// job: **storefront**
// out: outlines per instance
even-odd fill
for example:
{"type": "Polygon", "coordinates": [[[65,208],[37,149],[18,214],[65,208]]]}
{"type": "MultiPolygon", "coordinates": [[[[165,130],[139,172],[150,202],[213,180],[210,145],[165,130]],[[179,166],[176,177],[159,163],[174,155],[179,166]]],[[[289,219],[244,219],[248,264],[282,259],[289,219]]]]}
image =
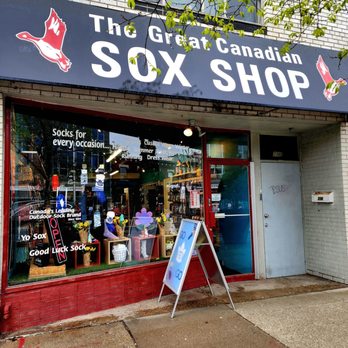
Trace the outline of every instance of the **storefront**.
{"type": "Polygon", "coordinates": [[[227,274],[253,274],[249,194],[249,134],[244,132],[217,136],[207,134],[206,153],[202,150],[202,137],[185,137],[182,130],[148,123],[114,119],[105,122],[106,128],[97,128],[101,118],[46,109],[40,110],[35,108],[14,104],[11,116],[10,175],[10,220],[8,280],[9,286],[60,276],[70,276],[83,273],[136,265],[169,258],[181,218],[204,219],[203,173],[202,162],[204,152],[210,166],[207,177],[211,178],[212,213],[232,213],[231,223],[240,235],[234,236],[236,243],[223,241],[218,237],[231,228],[221,226],[216,238],[222,251],[228,244],[230,248],[240,246],[244,256],[230,260],[236,253],[231,250],[229,256],[223,257],[230,266],[227,274]]]}
{"type": "MultiPolygon", "coordinates": [[[[115,289],[117,296],[125,295],[120,304],[155,296],[176,238],[176,233],[182,218],[205,219],[206,214],[232,214],[223,221],[228,225],[213,223],[217,251],[227,275],[248,279],[254,279],[252,248],[249,177],[250,156],[249,152],[250,132],[207,133],[188,137],[183,134],[183,127],[118,117],[86,111],[73,112],[68,109],[18,100],[7,99],[8,141],[5,150],[9,167],[5,179],[9,181],[9,233],[4,237],[8,245],[6,282],[12,296],[24,285],[32,288],[46,289],[48,281],[56,281],[58,288],[65,287],[66,280],[85,275],[106,287],[101,291],[110,294],[109,279],[117,274],[117,286],[133,277],[149,277],[145,284],[132,281],[131,289],[138,288],[137,295],[127,296],[126,284],[122,284],[122,293],[115,289]],[[232,225],[236,232],[229,241],[227,233],[232,225]],[[213,199],[208,202],[203,198],[207,193],[213,199]],[[155,275],[146,276],[147,272],[155,272],[155,275]],[[203,161],[210,166],[203,168],[203,161]]],[[[188,287],[201,285],[204,277],[195,260],[193,264],[188,287]]],[[[110,298],[99,308],[107,308],[110,298]]],[[[11,303],[11,312],[17,306],[11,303]]]]}
{"type": "MultiPolygon", "coordinates": [[[[4,120],[3,209],[2,314],[1,331],[10,331],[138,301],[158,296],[167,262],[182,218],[203,219],[208,227],[224,272],[229,281],[306,273],[302,210],[299,133],[317,128],[336,127],[344,120],[345,98],[337,86],[327,86],[322,81],[326,75],[321,71],[331,52],[303,46],[284,56],[279,55],[280,44],[270,40],[234,37],[233,41],[220,38],[212,49],[205,49],[204,38],[194,29],[190,38],[196,48],[188,55],[183,54],[178,36],[166,34],[161,22],[154,19],[149,27],[145,18],[135,18],[137,31],[130,34],[120,22],[125,13],[64,1],[38,1],[29,9],[26,1],[3,1],[0,7],[1,18],[14,18],[13,25],[2,24],[7,50],[2,50],[0,70],[4,120]],[[55,60],[46,49],[48,45],[59,51],[55,60]],[[190,124],[193,134],[189,137],[182,132],[190,124]],[[201,69],[195,69],[192,62],[202,61],[201,69]],[[32,36],[41,34],[45,25],[45,35],[39,39],[32,36]],[[275,125],[276,117],[285,119],[275,125]],[[138,64],[130,63],[138,55],[138,64]],[[35,15],[35,22],[27,20],[35,15]],[[283,116],[276,116],[279,109],[283,116]]],[[[194,257],[184,288],[200,287],[206,283],[198,262],[194,257]]],[[[344,76],[345,64],[337,73],[331,64],[331,71],[344,76]]],[[[343,88],[343,81],[332,80],[343,88]]]]}

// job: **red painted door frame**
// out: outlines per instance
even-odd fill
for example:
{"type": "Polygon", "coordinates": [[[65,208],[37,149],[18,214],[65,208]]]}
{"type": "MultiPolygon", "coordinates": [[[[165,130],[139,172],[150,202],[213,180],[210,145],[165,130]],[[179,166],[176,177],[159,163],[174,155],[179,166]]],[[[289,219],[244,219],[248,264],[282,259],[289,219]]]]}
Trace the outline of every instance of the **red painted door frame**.
{"type": "MultiPolygon", "coordinates": [[[[204,158],[203,162],[204,180],[204,199],[205,221],[210,235],[213,239],[213,234],[212,227],[214,227],[216,222],[214,214],[212,211],[211,203],[209,198],[211,197],[211,186],[210,165],[243,165],[248,167],[248,172],[249,174],[248,181],[249,189],[251,184],[250,175],[250,160],[232,159],[212,158],[208,158],[206,150],[206,139],[204,139],[203,144],[203,154],[204,158]]],[[[251,231],[252,256],[253,264],[253,272],[247,274],[225,276],[228,282],[247,280],[255,280],[255,274],[253,240],[252,210],[251,190],[249,190],[250,221],[251,231]]]]}

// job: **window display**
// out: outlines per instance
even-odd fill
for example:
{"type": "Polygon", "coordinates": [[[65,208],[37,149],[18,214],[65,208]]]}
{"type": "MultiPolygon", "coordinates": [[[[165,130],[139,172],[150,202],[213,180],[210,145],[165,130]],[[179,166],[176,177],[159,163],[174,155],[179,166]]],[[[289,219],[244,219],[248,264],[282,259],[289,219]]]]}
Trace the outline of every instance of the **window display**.
{"type": "Polygon", "coordinates": [[[115,119],[103,119],[91,116],[16,106],[11,118],[10,173],[11,182],[10,195],[9,274],[9,285],[128,266],[168,259],[176,237],[176,231],[182,218],[203,218],[203,195],[201,138],[189,138],[182,136],[182,130],[138,122],[115,119]]]}

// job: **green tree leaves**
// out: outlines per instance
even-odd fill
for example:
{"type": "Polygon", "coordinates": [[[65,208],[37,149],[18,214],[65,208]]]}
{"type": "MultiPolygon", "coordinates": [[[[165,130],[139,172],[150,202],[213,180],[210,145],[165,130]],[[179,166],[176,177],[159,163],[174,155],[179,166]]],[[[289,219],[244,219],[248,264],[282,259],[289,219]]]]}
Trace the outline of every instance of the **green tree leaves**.
{"type": "MultiPolygon", "coordinates": [[[[201,35],[207,38],[205,49],[209,49],[213,41],[223,36],[227,36],[231,33],[245,34],[244,30],[236,30],[235,21],[244,18],[247,14],[256,13],[261,25],[253,31],[252,35],[265,35],[267,27],[274,26],[283,29],[287,39],[281,50],[281,55],[289,52],[293,46],[301,41],[303,37],[311,35],[315,38],[325,37],[330,29],[330,25],[337,22],[339,16],[347,14],[348,0],[282,0],[278,1],[264,0],[262,7],[259,0],[191,0],[175,2],[164,0],[158,0],[153,9],[153,15],[160,8],[166,12],[164,22],[167,31],[180,35],[180,42],[185,52],[189,52],[193,49],[186,32],[188,27],[200,25],[202,29],[201,35]]],[[[339,60],[348,57],[348,48],[343,47],[338,55],[339,60]]],[[[135,9],[135,0],[127,0],[128,8],[135,9]]],[[[133,23],[128,23],[128,30],[133,33],[135,28],[133,23]]]]}

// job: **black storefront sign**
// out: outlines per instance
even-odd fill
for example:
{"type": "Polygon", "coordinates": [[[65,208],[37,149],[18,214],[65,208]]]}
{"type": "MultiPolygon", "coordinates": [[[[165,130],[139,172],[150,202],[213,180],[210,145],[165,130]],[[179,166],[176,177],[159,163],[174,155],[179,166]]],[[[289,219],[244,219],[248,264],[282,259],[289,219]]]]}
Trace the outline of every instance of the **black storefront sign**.
{"type": "Polygon", "coordinates": [[[261,38],[232,36],[217,39],[209,50],[205,49],[207,38],[201,34],[202,28],[190,28],[187,33],[194,50],[186,54],[180,43],[180,36],[167,32],[161,20],[144,16],[135,18],[133,14],[80,4],[63,0],[2,0],[0,4],[0,78],[10,80],[32,81],[42,83],[89,87],[157,95],[265,105],[280,107],[339,112],[346,112],[348,105],[347,99],[348,87],[345,80],[348,76],[348,62],[344,60],[340,66],[336,58],[338,52],[300,45],[284,56],[280,55],[281,42],[261,38]],[[132,18],[135,23],[136,33],[129,33],[126,28],[127,20],[132,18]],[[131,64],[130,59],[138,57],[138,64],[131,64]],[[158,76],[157,67],[163,72],[158,76]]]}

